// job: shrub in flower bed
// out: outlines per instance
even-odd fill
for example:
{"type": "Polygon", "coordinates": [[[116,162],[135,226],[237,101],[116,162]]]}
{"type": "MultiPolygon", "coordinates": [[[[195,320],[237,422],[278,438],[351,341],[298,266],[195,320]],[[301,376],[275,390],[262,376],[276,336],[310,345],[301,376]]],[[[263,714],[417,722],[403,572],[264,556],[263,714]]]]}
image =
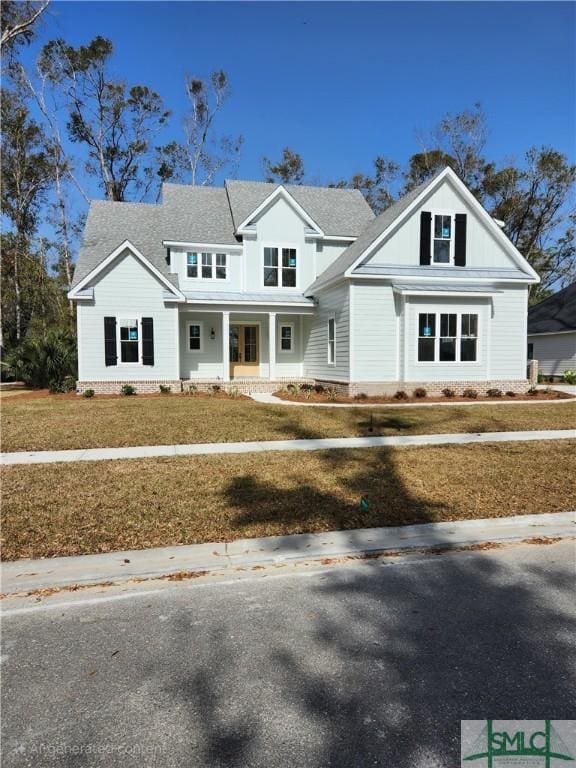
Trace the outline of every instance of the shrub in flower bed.
{"type": "Polygon", "coordinates": [[[126,384],[122,386],[121,390],[121,394],[125,396],[131,396],[136,394],[136,389],[133,385],[126,384]]]}
{"type": "Polygon", "coordinates": [[[338,393],[337,393],[336,389],[332,388],[331,388],[326,391],[327,398],[331,401],[335,401],[337,398],[338,393]]]}
{"type": "Polygon", "coordinates": [[[492,388],[487,390],[487,396],[497,398],[502,397],[502,391],[496,388],[492,388]]]}
{"type": "Polygon", "coordinates": [[[354,400],[359,401],[363,401],[368,399],[368,395],[365,393],[361,392],[354,395],[354,400]]]}
{"type": "Polygon", "coordinates": [[[442,391],[443,396],[447,398],[451,398],[455,397],[455,390],[448,388],[444,388],[442,391]]]}
{"type": "Polygon", "coordinates": [[[505,393],[507,397],[515,397],[516,395],[516,393],[512,391],[508,391],[505,393]]]}
{"type": "Polygon", "coordinates": [[[471,389],[465,389],[462,394],[463,397],[471,399],[475,399],[479,396],[477,390],[471,389]]]}
{"type": "Polygon", "coordinates": [[[404,391],[400,390],[394,394],[394,399],[399,400],[405,400],[409,399],[409,398],[408,394],[404,391]]]}
{"type": "Polygon", "coordinates": [[[536,396],[538,393],[538,391],[536,387],[531,387],[527,392],[528,395],[531,396],[536,396]]]}
{"type": "Polygon", "coordinates": [[[83,397],[87,398],[91,398],[94,397],[95,393],[94,389],[85,389],[83,393],[83,397]]]}
{"type": "Polygon", "coordinates": [[[315,386],[314,384],[314,392],[317,394],[322,394],[326,391],[325,390],[324,386],[320,384],[316,384],[315,386]]]}
{"type": "Polygon", "coordinates": [[[425,398],[427,397],[427,393],[426,389],[419,387],[420,388],[416,388],[413,392],[413,396],[416,398],[420,399],[425,398]]]}

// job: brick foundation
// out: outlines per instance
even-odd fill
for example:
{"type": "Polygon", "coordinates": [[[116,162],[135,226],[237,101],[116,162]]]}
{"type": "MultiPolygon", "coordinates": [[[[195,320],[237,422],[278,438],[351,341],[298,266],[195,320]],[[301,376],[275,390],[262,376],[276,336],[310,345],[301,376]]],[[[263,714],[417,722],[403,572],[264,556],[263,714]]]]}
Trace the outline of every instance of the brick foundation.
{"type": "Polygon", "coordinates": [[[76,385],[76,393],[80,395],[91,388],[96,394],[121,394],[121,388],[125,385],[130,385],[134,387],[137,393],[159,393],[161,384],[164,386],[170,386],[173,393],[181,393],[181,380],[138,380],[132,381],[124,380],[122,381],[78,381],[76,385]]]}
{"type": "Polygon", "coordinates": [[[512,391],[518,394],[526,393],[532,385],[528,379],[500,381],[496,380],[480,381],[452,381],[448,380],[436,382],[359,382],[346,383],[321,380],[316,381],[327,389],[334,388],[339,395],[352,396],[362,393],[371,396],[392,396],[398,391],[404,391],[410,396],[416,388],[424,388],[430,397],[442,396],[442,390],[446,388],[454,390],[456,396],[460,396],[467,388],[477,391],[479,396],[485,396],[488,389],[499,389],[504,393],[512,391]]]}
{"type": "Polygon", "coordinates": [[[214,386],[220,387],[221,391],[243,394],[258,393],[272,393],[283,388],[289,383],[314,383],[314,379],[304,378],[279,378],[275,380],[261,379],[240,379],[227,382],[218,379],[192,380],[185,381],[179,380],[154,380],[94,381],[78,381],[76,387],[77,394],[81,395],[88,389],[92,389],[95,394],[120,394],[123,386],[127,384],[133,386],[137,394],[160,393],[160,385],[171,387],[171,393],[187,392],[190,387],[195,387],[196,391],[205,392],[213,391],[214,386]]]}

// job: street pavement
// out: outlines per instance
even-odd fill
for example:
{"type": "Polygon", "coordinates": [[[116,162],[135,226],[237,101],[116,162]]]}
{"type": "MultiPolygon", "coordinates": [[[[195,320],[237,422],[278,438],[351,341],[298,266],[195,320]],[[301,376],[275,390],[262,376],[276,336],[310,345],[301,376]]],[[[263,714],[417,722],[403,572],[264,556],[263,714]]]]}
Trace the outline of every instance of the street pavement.
{"type": "Polygon", "coordinates": [[[485,550],[306,565],[261,566],[221,578],[206,576],[184,582],[159,582],[3,601],[2,697],[3,767],[84,766],[306,768],[383,766],[389,768],[452,768],[460,763],[460,719],[574,718],[574,657],[576,620],[574,598],[574,541],[567,539],[547,544],[512,544],[485,550]]]}

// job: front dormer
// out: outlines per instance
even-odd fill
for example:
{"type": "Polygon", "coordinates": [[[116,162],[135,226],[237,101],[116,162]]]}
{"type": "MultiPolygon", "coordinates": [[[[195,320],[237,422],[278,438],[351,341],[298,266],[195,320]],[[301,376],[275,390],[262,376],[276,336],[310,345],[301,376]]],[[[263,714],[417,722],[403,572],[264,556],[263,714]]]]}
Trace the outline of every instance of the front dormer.
{"type": "Polygon", "coordinates": [[[453,266],[466,266],[467,225],[467,213],[455,213],[451,210],[437,210],[422,211],[420,215],[420,265],[453,266]]]}

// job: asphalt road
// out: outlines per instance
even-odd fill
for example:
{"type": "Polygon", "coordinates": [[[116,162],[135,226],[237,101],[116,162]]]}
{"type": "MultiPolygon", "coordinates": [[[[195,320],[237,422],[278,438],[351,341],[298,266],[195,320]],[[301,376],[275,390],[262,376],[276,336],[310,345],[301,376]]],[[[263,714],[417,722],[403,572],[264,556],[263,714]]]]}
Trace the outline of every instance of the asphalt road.
{"type": "Polygon", "coordinates": [[[575,624],[574,579],[574,541],[547,545],[516,545],[501,549],[322,566],[316,565],[242,573],[235,579],[198,579],[194,581],[56,595],[19,610],[12,599],[4,603],[2,675],[3,766],[152,766],[305,768],[385,766],[389,768],[451,768],[460,764],[460,720],[487,718],[525,719],[573,717],[575,624]]]}

